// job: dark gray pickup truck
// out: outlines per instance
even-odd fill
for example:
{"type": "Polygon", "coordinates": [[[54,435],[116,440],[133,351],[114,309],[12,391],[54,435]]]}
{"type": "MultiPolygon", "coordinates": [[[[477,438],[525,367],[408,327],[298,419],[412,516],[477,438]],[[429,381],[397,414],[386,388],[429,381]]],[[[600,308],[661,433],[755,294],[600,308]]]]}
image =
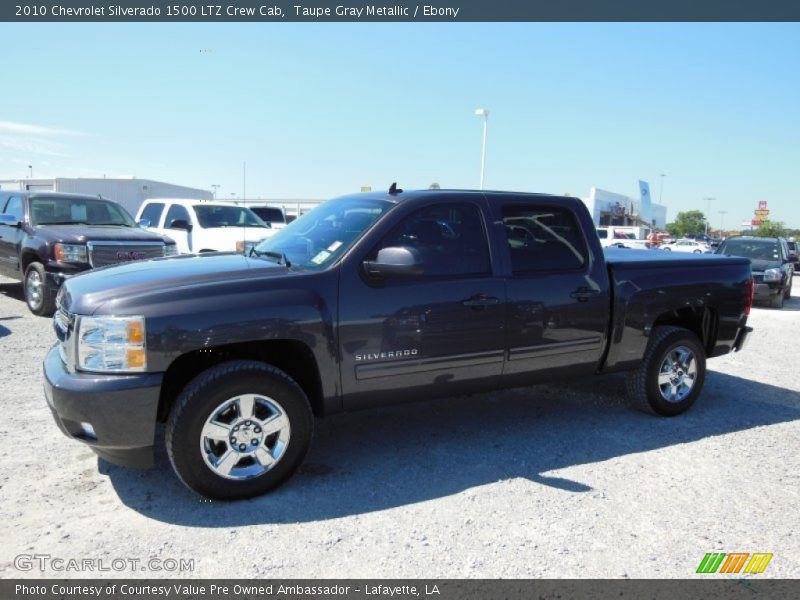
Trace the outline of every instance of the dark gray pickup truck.
{"type": "Polygon", "coordinates": [[[46,398],[61,429],[110,461],[129,466],[150,465],[158,421],[166,422],[166,445],[174,470],[185,484],[203,495],[227,500],[261,494],[283,483],[301,464],[311,441],[315,416],[409,400],[419,400],[627,370],[626,391],[634,405],[663,416],[679,415],[695,402],[705,381],[706,359],[741,349],[750,330],[746,325],[753,287],[749,260],[708,255],[680,256],[655,251],[609,250],[604,254],[585,206],[576,199],[533,194],[446,190],[403,192],[393,187],[389,192],[347,196],[324,203],[256,247],[249,255],[223,254],[162,258],[79,275],[67,281],[58,295],[55,328],[58,341],[44,362],[46,398]]]}

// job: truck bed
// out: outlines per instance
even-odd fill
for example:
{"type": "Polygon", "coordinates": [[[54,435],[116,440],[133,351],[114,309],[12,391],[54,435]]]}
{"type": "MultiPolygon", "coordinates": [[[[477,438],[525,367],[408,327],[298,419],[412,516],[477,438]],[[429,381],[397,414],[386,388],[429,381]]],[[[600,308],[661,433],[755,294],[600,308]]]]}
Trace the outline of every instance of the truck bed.
{"type": "Polygon", "coordinates": [[[751,277],[750,261],[744,258],[702,254],[675,254],[664,251],[609,248],[604,250],[610,281],[612,297],[612,310],[609,347],[602,371],[614,371],[632,368],[639,364],[646,348],[649,334],[653,327],[663,325],[694,323],[694,330],[700,338],[709,357],[724,354],[731,351],[739,330],[746,323],[745,304],[748,283],[751,277]]]}

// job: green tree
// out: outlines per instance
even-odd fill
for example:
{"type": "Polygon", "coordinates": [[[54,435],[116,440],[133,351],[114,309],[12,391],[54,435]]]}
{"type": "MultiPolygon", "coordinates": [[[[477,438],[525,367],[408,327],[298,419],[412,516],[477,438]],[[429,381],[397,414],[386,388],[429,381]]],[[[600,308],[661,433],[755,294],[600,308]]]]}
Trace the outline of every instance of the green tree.
{"type": "Polygon", "coordinates": [[[786,235],[786,228],[784,222],[774,221],[776,222],[762,220],[760,225],[755,231],[755,235],[766,237],[781,237],[786,235]]]}
{"type": "Polygon", "coordinates": [[[674,222],[667,224],[667,230],[673,237],[682,237],[689,233],[700,233],[705,231],[705,217],[702,211],[696,210],[679,212],[674,222]]]}

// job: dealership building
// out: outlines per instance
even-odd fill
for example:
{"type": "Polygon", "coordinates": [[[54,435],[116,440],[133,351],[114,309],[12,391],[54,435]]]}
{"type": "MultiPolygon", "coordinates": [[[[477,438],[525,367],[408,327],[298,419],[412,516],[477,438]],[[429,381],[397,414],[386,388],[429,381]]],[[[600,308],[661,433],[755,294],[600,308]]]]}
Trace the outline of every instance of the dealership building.
{"type": "Polygon", "coordinates": [[[47,191],[98,195],[117,202],[123,206],[131,215],[135,215],[142,202],[149,198],[184,198],[210,200],[213,196],[211,191],[145,179],[131,178],[31,178],[11,180],[0,180],[0,191],[47,191]]]}
{"type": "Polygon", "coordinates": [[[650,214],[648,219],[645,214],[641,197],[633,197],[615,193],[593,187],[590,191],[588,198],[582,198],[590,213],[596,226],[606,226],[610,225],[625,226],[639,226],[654,227],[661,230],[665,229],[667,221],[667,212],[666,207],[660,204],[650,203],[650,214]]]}

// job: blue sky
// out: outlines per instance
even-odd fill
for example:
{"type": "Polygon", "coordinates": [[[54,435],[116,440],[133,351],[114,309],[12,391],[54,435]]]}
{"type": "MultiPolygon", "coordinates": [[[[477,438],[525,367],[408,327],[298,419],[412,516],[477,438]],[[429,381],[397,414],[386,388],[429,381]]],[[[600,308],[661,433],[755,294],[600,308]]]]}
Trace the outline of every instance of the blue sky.
{"type": "Polygon", "coordinates": [[[1,24],[0,78],[7,87],[0,101],[0,178],[24,177],[32,163],[35,176],[136,176],[207,188],[219,183],[221,196],[242,194],[242,162],[247,161],[247,197],[280,198],[323,198],[359,190],[362,184],[384,189],[394,180],[402,187],[478,187],[482,122],[473,113],[478,106],[490,109],[486,178],[486,188],[588,195],[591,186],[635,196],[638,178],[650,181],[653,198],[659,199],[660,174],[665,172],[663,197],[671,220],[678,210],[706,209],[705,197],[717,197],[711,208],[712,224],[718,225],[724,209],[726,226],[750,217],[759,200],[767,200],[774,219],[800,228],[800,24],[223,24],[1,24]]]}

